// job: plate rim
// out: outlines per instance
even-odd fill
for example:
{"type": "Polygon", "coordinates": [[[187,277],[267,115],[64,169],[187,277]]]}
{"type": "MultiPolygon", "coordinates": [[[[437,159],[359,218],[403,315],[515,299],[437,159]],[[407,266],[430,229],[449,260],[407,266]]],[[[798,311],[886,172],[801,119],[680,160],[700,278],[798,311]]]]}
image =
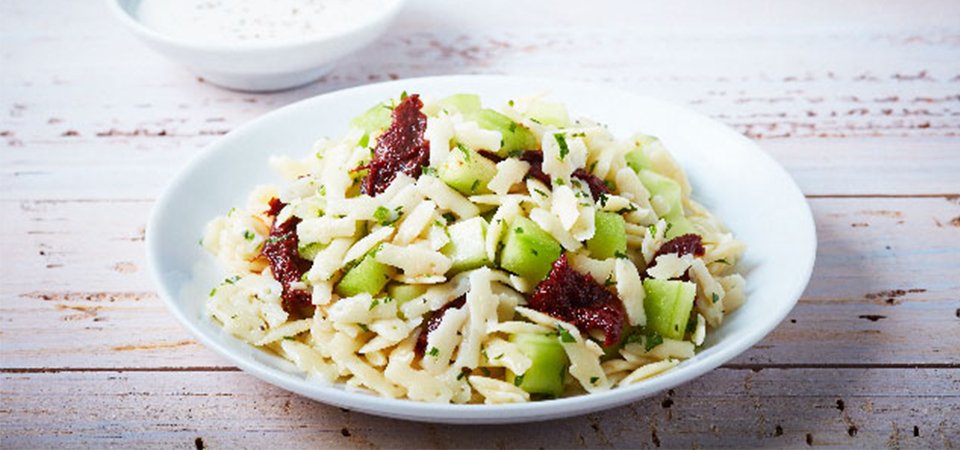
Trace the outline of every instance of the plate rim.
{"type": "Polygon", "coordinates": [[[271,384],[323,403],[381,416],[433,423],[520,423],[579,415],[624,405],[686,383],[711,371],[748,350],[779,326],[794,307],[811,279],[816,257],[817,240],[815,223],[809,203],[791,175],[756,143],[724,124],[686,106],[633,92],[617,86],[538,77],[524,77],[497,75],[449,75],[401,79],[340,89],[297,101],[254,118],[208,144],[188,161],[165,186],[152,208],[145,235],[148,267],[156,285],[158,294],[175,317],[204,345],[248,373],[271,384]],[[602,90],[611,94],[622,94],[677,110],[720,127],[773,170],[779,171],[788,188],[803,204],[802,233],[810,245],[808,256],[802,265],[804,271],[790,290],[780,295],[790,298],[778,313],[776,318],[746,332],[737,341],[728,339],[714,352],[690,367],[674,369],[672,376],[654,377],[641,384],[595,393],[538,402],[493,405],[479,404],[460,405],[418,402],[413,400],[387,398],[307,380],[299,374],[285,372],[237,354],[203,332],[177,303],[178,294],[171,292],[160,269],[158,226],[171,204],[174,188],[188,178],[197,167],[220,153],[218,149],[231,146],[233,141],[259,127],[261,123],[273,117],[292,114],[315,103],[372,89],[385,89],[394,86],[401,90],[411,84],[422,84],[460,82],[465,88],[472,83],[493,83],[544,86],[550,88],[602,90]]]}

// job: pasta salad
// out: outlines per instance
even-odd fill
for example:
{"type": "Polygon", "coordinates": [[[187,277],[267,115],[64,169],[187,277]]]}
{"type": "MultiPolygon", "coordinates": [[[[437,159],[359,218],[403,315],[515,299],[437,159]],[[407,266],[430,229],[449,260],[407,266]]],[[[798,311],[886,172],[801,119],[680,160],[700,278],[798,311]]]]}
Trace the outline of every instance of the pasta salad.
{"type": "Polygon", "coordinates": [[[214,321],[237,338],[288,359],[308,377],[323,383],[336,383],[388,397],[440,403],[513,403],[573,396],[633,384],[662,373],[696,354],[708,332],[745,301],[745,281],[735,268],[745,248],[711,213],[690,198],[691,187],[684,173],[657,138],[641,134],[619,140],[603,125],[585,118],[571,119],[564,105],[538,96],[512,100],[498,109],[486,108],[477,95],[461,94],[433,100],[405,94],[376,105],[350,122],[349,130],[339,139],[322,139],[304,158],[272,157],[270,163],[284,179],[281,185],[257,186],[245,205],[209,222],[201,243],[232,274],[212,289],[205,308],[214,321]]]}

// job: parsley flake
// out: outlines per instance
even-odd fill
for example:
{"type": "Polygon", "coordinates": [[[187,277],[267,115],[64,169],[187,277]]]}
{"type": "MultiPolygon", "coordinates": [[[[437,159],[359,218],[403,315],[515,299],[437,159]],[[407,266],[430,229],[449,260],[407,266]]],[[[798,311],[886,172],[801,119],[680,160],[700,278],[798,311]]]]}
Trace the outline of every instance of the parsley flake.
{"type": "Polygon", "coordinates": [[[431,348],[428,353],[429,356],[434,357],[438,357],[439,353],[439,349],[436,347],[431,347],[431,348]]]}
{"type": "Polygon", "coordinates": [[[555,133],[554,137],[559,147],[559,156],[560,160],[564,160],[567,155],[568,155],[570,151],[564,135],[560,133],[555,133]]]}
{"type": "Polygon", "coordinates": [[[562,326],[558,324],[557,327],[557,334],[560,338],[562,342],[567,343],[571,343],[576,342],[575,338],[571,335],[569,331],[562,326]]]}
{"type": "Polygon", "coordinates": [[[714,303],[717,303],[720,299],[718,294],[715,292],[714,291],[711,295],[713,304],[714,303]]]}
{"type": "Polygon", "coordinates": [[[370,304],[368,310],[372,310],[377,307],[380,303],[379,299],[374,299],[370,304]]]}
{"type": "Polygon", "coordinates": [[[521,385],[523,382],[524,378],[524,374],[523,374],[515,376],[513,383],[516,386],[521,386],[521,385]]]}
{"type": "Polygon", "coordinates": [[[594,385],[599,381],[599,377],[594,376],[589,379],[590,384],[594,385]]]}
{"type": "Polygon", "coordinates": [[[255,235],[254,233],[249,230],[245,230],[243,234],[244,239],[248,241],[252,241],[254,239],[255,235]]]}
{"type": "Polygon", "coordinates": [[[647,336],[644,342],[644,347],[646,351],[649,351],[663,343],[663,338],[659,333],[653,332],[647,336]]]}

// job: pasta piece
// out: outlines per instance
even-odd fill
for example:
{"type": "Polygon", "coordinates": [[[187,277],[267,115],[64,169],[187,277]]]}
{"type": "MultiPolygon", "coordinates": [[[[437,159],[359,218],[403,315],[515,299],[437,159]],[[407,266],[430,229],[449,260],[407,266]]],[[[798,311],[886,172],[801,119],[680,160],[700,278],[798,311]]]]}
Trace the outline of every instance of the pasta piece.
{"type": "Polygon", "coordinates": [[[698,293],[695,303],[695,308],[697,312],[703,315],[709,326],[716,327],[722,323],[723,317],[725,292],[722,286],[708,271],[702,260],[698,259],[694,259],[690,269],[691,278],[696,282],[698,289],[698,293]]]}
{"type": "Polygon", "coordinates": [[[341,267],[365,255],[380,243],[389,240],[396,229],[391,226],[387,226],[378,229],[370,233],[354,243],[345,254],[341,263],[341,267]]]}
{"type": "Polygon", "coordinates": [[[506,226],[508,226],[521,212],[520,207],[518,202],[511,200],[499,207],[492,218],[487,230],[485,245],[489,261],[496,261],[496,258],[499,244],[506,226]]]}
{"type": "Polygon", "coordinates": [[[471,272],[469,279],[470,289],[467,293],[465,306],[468,311],[468,318],[462,329],[463,339],[461,343],[455,363],[456,367],[476,368],[479,364],[480,348],[489,326],[497,321],[497,307],[499,300],[491,291],[492,274],[488,268],[482,268],[471,272]]]}
{"type": "Polygon", "coordinates": [[[497,171],[494,177],[488,183],[486,187],[498,195],[506,195],[514,185],[522,182],[530,168],[530,164],[519,159],[513,158],[508,158],[496,164],[497,171]]]}
{"type": "Polygon", "coordinates": [[[674,253],[662,254],[656,258],[656,265],[647,269],[646,272],[651,278],[666,280],[681,277],[694,262],[693,256],[689,254],[679,256],[674,253]]]}
{"type": "Polygon", "coordinates": [[[532,365],[530,358],[523,354],[515,344],[499,338],[489,339],[484,347],[484,353],[487,357],[483,364],[484,366],[495,367],[503,367],[508,369],[517,375],[524,374],[532,365]]]}
{"type": "MultiPolygon", "coordinates": [[[[450,367],[450,360],[454,351],[461,342],[461,337],[459,333],[467,319],[468,314],[466,306],[460,308],[450,309],[445,312],[439,326],[427,335],[427,343],[424,356],[421,363],[425,370],[433,374],[438,374],[450,367]]],[[[421,329],[421,333],[427,332],[421,329]]]]}
{"type": "Polygon", "coordinates": [[[323,355],[305,344],[296,341],[284,340],[279,343],[285,357],[293,362],[298,368],[306,373],[309,378],[320,380],[325,383],[332,383],[338,376],[336,368],[332,365],[325,362],[323,355]]]}
{"type": "Polygon", "coordinates": [[[449,210],[462,219],[470,218],[479,214],[479,208],[461,195],[461,194],[437,178],[429,175],[422,175],[417,182],[417,187],[420,194],[433,200],[440,208],[449,210]]]}
{"type": "Polygon", "coordinates": [[[558,218],[564,230],[570,231],[579,217],[580,213],[577,200],[572,189],[566,185],[554,186],[551,208],[551,213],[558,218]]]}
{"type": "Polygon", "coordinates": [[[312,243],[329,244],[334,238],[347,237],[352,237],[356,232],[356,221],[351,217],[336,218],[324,216],[322,217],[304,220],[299,223],[296,228],[296,232],[299,237],[301,243],[312,243]]]}
{"type": "Polygon", "coordinates": [[[429,149],[430,155],[429,159],[431,167],[440,167],[446,160],[450,152],[450,142],[454,136],[454,124],[453,119],[449,116],[441,116],[437,117],[428,117],[427,124],[424,134],[424,138],[429,142],[429,149]]]}
{"type": "Polygon", "coordinates": [[[697,319],[695,331],[692,337],[693,343],[698,347],[702,345],[705,339],[706,335],[706,321],[703,315],[697,313],[697,319]]]}
{"type": "Polygon", "coordinates": [[[356,353],[360,346],[358,341],[342,333],[337,333],[331,342],[332,360],[338,365],[353,375],[353,382],[372,390],[384,396],[394,398],[401,397],[405,394],[404,390],[393,384],[387,379],[380,370],[369,365],[359,358],[356,353]]]}
{"type": "Polygon", "coordinates": [[[484,404],[497,404],[526,402],[530,400],[529,394],[511,383],[488,377],[472,375],[468,377],[470,383],[484,398],[484,404]]]}
{"type": "Polygon", "coordinates": [[[430,276],[437,275],[441,276],[449,270],[452,265],[452,261],[447,256],[423,246],[417,245],[403,247],[387,243],[382,245],[375,258],[378,262],[399,268],[409,277],[430,276]]]}
{"type": "Polygon", "coordinates": [[[402,386],[406,389],[408,398],[419,401],[441,403],[449,403],[453,395],[452,389],[441,379],[430,373],[412,368],[412,363],[415,357],[413,350],[415,340],[411,338],[390,352],[389,361],[384,372],[386,378],[398,385],[402,386]]]}
{"type": "Polygon", "coordinates": [[[307,279],[314,284],[327,280],[342,267],[344,256],[354,242],[352,238],[341,238],[333,241],[316,255],[313,264],[307,273],[307,279]]]}
{"type": "Polygon", "coordinates": [[[455,136],[456,140],[471,149],[496,151],[501,147],[502,137],[500,131],[488,130],[479,127],[477,123],[473,121],[467,121],[454,124],[455,136]]]}
{"type": "Polygon", "coordinates": [[[372,298],[370,294],[363,293],[355,296],[341,299],[331,305],[328,310],[328,317],[330,321],[351,324],[369,324],[378,319],[391,319],[397,317],[397,302],[393,301],[387,301],[372,298]]]}
{"type": "Polygon", "coordinates": [[[644,307],[645,291],[639,274],[636,267],[630,260],[622,259],[616,259],[616,285],[618,294],[622,301],[627,314],[628,319],[630,326],[645,326],[647,321],[644,307]]]}
{"type": "Polygon", "coordinates": [[[410,243],[416,239],[434,220],[434,213],[436,209],[436,204],[431,201],[423,201],[410,212],[399,226],[396,236],[392,242],[402,246],[410,243]]]}
{"type": "Polygon", "coordinates": [[[618,385],[623,386],[633,384],[648,378],[652,377],[672,368],[679,364],[679,360],[664,360],[642,366],[635,370],[626,377],[621,380],[618,385]]]}
{"type": "Polygon", "coordinates": [[[310,328],[310,320],[297,320],[299,321],[286,322],[276,327],[269,329],[266,334],[257,341],[254,345],[261,346],[267,345],[288,338],[293,338],[297,335],[306,331],[310,328]]]}

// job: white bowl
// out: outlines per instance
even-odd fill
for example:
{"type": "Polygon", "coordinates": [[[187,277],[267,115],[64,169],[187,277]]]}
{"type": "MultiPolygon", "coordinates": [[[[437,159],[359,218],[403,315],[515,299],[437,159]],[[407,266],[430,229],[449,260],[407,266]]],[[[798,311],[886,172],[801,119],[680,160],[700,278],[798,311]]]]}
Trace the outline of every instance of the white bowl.
{"type": "Polygon", "coordinates": [[[275,91],[303,85],[317,79],[329,71],[335,61],[370,44],[384,33],[403,5],[404,0],[393,0],[388,7],[373,11],[367,16],[360,18],[357,23],[341,32],[321,35],[289,42],[246,43],[234,45],[222,45],[190,41],[162,34],[146,26],[137,19],[136,10],[141,0],[106,0],[114,14],[131,32],[156,51],[183,64],[206,80],[223,87],[244,91],[275,91]]]}
{"type": "Polygon", "coordinates": [[[491,76],[451,76],[403,80],[352,88],[308,99],[272,112],[224,136],[201,153],[172,181],[157,203],[147,229],[148,259],[161,295],[175,315],[205,344],[239,367],[268,382],[319,401],[372,414],[423,421],[476,424],[533,421],[581,414],[622,405],[679,385],[705,373],[742,353],[774,329],[794,306],[809,280],[815,258],[816,240],[814,223],[804,196],[784,169],[751,141],[722,124],[680,106],[610,88],[557,81],[491,76]],[[665,374],[628,387],[587,395],[532,403],[504,405],[448,405],[389,399],[305,380],[289,363],[229,336],[202,314],[208,290],[223,278],[213,259],[196,244],[206,222],[243,202],[255,184],[280,181],[265,164],[270,154],[304,155],[318,137],[342,135],[349,119],[378,102],[405,91],[436,97],[458,92],[479,93],[486,104],[498,105],[511,98],[547,90],[553,98],[566,103],[571,114],[597,119],[622,138],[638,130],[659,136],[686,171],[694,187],[694,197],[716,213],[749,247],[741,266],[747,280],[748,301],[711,334],[702,351],[665,374]]]}

